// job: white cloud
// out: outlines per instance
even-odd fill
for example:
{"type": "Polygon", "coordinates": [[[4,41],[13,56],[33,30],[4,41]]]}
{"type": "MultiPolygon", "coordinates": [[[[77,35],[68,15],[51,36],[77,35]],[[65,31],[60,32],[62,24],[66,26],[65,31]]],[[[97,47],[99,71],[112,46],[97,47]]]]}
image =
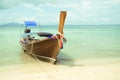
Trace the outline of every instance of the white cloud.
{"type": "MultiPolygon", "coordinates": [[[[6,11],[6,13],[2,13],[2,11],[0,10],[1,14],[0,15],[5,16],[7,15],[14,17],[9,19],[13,20],[20,21],[28,19],[36,19],[44,24],[58,24],[59,12],[60,10],[64,10],[68,11],[67,17],[66,24],[84,24],[82,23],[91,24],[95,23],[97,24],[106,22],[107,23],[119,23],[120,13],[119,9],[120,7],[120,0],[68,0],[70,1],[62,0],[58,0],[60,1],[54,0],[20,0],[2,0],[4,1],[0,1],[0,9],[3,8],[9,8],[10,6],[11,9],[8,9],[6,11]],[[17,10],[17,6],[20,6],[19,10],[17,10]],[[8,15],[7,11],[10,12],[10,10],[12,10],[9,14],[8,15]],[[15,14],[15,13],[19,15],[12,15],[15,14]],[[15,9],[13,10],[12,11],[13,7],[15,9]],[[14,13],[13,14],[12,12],[13,11],[14,13]],[[18,18],[20,19],[17,19],[18,18]]],[[[0,18],[2,21],[4,17],[0,17],[0,18]]]]}
{"type": "Polygon", "coordinates": [[[25,3],[27,4],[23,3],[21,5],[27,8],[29,8],[33,10],[42,14],[44,14],[44,12],[41,8],[30,3],[25,3]]]}
{"type": "Polygon", "coordinates": [[[104,3],[109,4],[120,4],[120,0],[106,0],[108,1],[104,1],[104,3]]]}
{"type": "Polygon", "coordinates": [[[13,6],[18,4],[20,0],[1,0],[0,3],[0,9],[8,8],[13,7],[13,6]]]}
{"type": "MultiPolygon", "coordinates": [[[[28,3],[36,5],[44,4],[48,3],[53,4],[66,3],[68,3],[68,1],[63,0],[57,1],[59,0],[51,0],[53,1],[49,0],[1,0],[0,3],[0,9],[8,8],[16,6],[22,3],[26,3],[24,4],[28,3]]],[[[75,2],[73,0],[69,0],[69,2],[75,2]]],[[[78,0],[76,0],[76,1],[77,1],[78,0]]]]}

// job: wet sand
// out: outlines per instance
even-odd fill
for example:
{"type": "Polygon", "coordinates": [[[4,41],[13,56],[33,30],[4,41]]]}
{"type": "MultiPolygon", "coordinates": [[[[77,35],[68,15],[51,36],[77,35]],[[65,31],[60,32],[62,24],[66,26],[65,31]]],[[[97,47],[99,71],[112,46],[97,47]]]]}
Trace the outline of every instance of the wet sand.
{"type": "Polygon", "coordinates": [[[89,65],[79,65],[75,64],[73,65],[63,64],[62,61],[59,62],[55,65],[53,65],[53,64],[41,61],[37,62],[36,60],[36,62],[24,64],[13,65],[11,66],[1,67],[0,70],[0,80],[119,80],[120,78],[120,63],[115,61],[114,63],[114,61],[109,63],[99,64],[94,64],[96,63],[89,65]]]}

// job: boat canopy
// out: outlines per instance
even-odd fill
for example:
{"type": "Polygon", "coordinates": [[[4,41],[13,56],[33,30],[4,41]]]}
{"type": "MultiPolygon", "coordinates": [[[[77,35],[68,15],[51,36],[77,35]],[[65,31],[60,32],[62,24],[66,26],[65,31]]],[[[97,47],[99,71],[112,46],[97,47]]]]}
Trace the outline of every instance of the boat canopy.
{"type": "Polygon", "coordinates": [[[34,21],[24,21],[26,27],[27,26],[37,26],[37,23],[34,21]]]}

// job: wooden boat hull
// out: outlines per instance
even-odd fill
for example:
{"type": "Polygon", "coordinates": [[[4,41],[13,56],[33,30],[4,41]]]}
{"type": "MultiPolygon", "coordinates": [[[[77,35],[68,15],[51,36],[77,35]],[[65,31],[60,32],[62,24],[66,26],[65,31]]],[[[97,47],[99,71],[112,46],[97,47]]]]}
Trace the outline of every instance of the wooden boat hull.
{"type": "Polygon", "coordinates": [[[25,52],[36,56],[39,57],[47,58],[51,59],[56,60],[58,54],[60,49],[59,44],[59,40],[57,39],[46,38],[48,39],[40,40],[34,40],[27,44],[21,43],[22,47],[24,51],[25,52]]]}

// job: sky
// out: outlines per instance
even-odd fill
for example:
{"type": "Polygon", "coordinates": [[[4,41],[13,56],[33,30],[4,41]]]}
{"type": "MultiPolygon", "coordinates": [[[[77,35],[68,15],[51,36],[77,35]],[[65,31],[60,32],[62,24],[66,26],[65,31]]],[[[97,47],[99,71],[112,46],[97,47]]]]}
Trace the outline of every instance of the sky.
{"type": "Polygon", "coordinates": [[[20,23],[24,23],[24,21],[29,20],[27,21],[32,20],[32,21],[34,20],[38,23],[42,25],[57,25],[59,22],[59,17],[60,11],[67,11],[66,23],[64,24],[69,25],[120,25],[120,0],[0,0],[0,24],[10,23],[13,22],[20,23]]]}

